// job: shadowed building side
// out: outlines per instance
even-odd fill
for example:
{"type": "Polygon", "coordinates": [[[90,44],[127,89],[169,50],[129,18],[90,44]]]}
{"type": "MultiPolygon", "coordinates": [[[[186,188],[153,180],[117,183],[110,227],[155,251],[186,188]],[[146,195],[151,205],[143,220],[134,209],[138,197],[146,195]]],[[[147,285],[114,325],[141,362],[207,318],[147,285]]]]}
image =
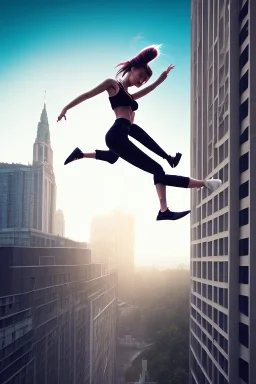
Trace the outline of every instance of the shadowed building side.
{"type": "Polygon", "coordinates": [[[116,317],[117,277],[115,273],[107,273],[105,266],[100,264],[91,263],[90,249],[76,248],[51,248],[1,247],[0,252],[0,268],[1,272],[0,287],[0,384],[6,384],[11,382],[42,383],[54,384],[59,383],[68,384],[72,383],[77,384],[115,384],[116,340],[116,317]]]}
{"type": "Polygon", "coordinates": [[[255,130],[256,106],[256,2],[252,0],[191,0],[191,24],[192,28],[191,45],[191,173],[193,177],[202,179],[211,177],[223,179],[223,186],[213,194],[205,190],[191,191],[191,205],[193,209],[191,216],[191,273],[190,344],[190,384],[214,383],[233,384],[244,383],[251,384],[255,383],[256,371],[255,361],[256,353],[256,309],[255,300],[256,290],[255,279],[256,263],[255,259],[256,239],[256,175],[254,167],[256,154],[256,135],[255,130]]]}

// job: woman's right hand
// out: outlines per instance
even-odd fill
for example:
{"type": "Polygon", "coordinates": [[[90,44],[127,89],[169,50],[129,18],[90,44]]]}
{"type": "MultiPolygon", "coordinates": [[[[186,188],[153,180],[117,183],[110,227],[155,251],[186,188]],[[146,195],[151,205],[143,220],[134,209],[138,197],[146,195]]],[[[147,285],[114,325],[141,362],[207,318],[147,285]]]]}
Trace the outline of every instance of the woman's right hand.
{"type": "Polygon", "coordinates": [[[64,117],[66,121],[66,116],[67,110],[65,109],[63,109],[61,113],[58,117],[57,122],[59,121],[64,117]]]}

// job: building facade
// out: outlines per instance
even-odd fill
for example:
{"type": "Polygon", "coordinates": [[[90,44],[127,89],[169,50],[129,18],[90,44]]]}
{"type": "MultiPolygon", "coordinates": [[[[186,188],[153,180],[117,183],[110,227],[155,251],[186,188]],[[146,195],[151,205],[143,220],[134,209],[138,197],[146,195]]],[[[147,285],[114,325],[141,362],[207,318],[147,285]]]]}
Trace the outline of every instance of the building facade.
{"type": "Polygon", "coordinates": [[[33,166],[37,175],[34,182],[34,207],[33,228],[49,233],[54,233],[54,222],[56,207],[56,188],[55,177],[53,169],[53,153],[50,141],[50,133],[48,119],[46,109],[46,105],[44,104],[39,123],[38,123],[36,139],[33,148],[33,166]]]}
{"type": "Polygon", "coordinates": [[[54,225],[54,233],[57,237],[58,236],[64,237],[65,235],[65,223],[64,214],[62,210],[58,210],[55,212],[54,225]]]}
{"type": "Polygon", "coordinates": [[[54,218],[56,207],[56,189],[55,178],[53,170],[53,155],[50,142],[50,135],[47,114],[45,104],[38,125],[36,138],[33,149],[33,165],[12,164],[0,163],[0,229],[11,228],[31,228],[48,233],[54,233],[54,218]]]}
{"type": "Polygon", "coordinates": [[[14,164],[0,163],[0,229],[7,228],[27,228],[32,227],[33,223],[34,190],[34,171],[33,167],[20,164],[14,164]]]}
{"type": "Polygon", "coordinates": [[[256,173],[253,167],[256,160],[256,133],[255,129],[256,105],[256,2],[252,0],[192,0],[191,7],[191,169],[191,176],[202,180],[207,177],[218,177],[223,180],[223,186],[213,194],[205,189],[191,191],[191,279],[190,384],[254,383],[256,375],[255,355],[256,351],[256,340],[255,333],[256,311],[254,275],[256,270],[254,252],[256,248],[256,173]]]}
{"type": "Polygon", "coordinates": [[[0,288],[0,380],[1,384],[14,383],[41,384],[54,384],[58,383],[69,384],[115,384],[116,338],[116,315],[117,277],[115,273],[107,273],[103,264],[91,264],[90,250],[78,248],[51,248],[1,247],[0,252],[0,267],[1,271],[0,288]]]}
{"type": "Polygon", "coordinates": [[[84,242],[77,242],[68,238],[63,237],[54,235],[37,230],[26,228],[19,229],[13,228],[8,228],[0,230],[0,247],[12,246],[35,247],[70,247],[89,248],[88,243],[84,242]]]}

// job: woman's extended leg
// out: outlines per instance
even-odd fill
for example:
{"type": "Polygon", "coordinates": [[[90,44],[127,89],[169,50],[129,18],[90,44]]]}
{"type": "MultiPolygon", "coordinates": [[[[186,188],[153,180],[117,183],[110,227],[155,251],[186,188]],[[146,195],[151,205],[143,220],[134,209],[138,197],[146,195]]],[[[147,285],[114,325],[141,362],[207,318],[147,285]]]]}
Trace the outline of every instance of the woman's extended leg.
{"type": "Polygon", "coordinates": [[[145,146],[147,148],[159,156],[166,160],[170,164],[172,168],[175,168],[178,164],[180,160],[182,155],[180,153],[176,153],[175,157],[168,155],[151,137],[140,127],[136,124],[132,124],[129,131],[129,135],[145,146]]]}
{"type": "Polygon", "coordinates": [[[170,186],[182,188],[195,188],[206,187],[212,190],[217,189],[221,184],[221,180],[207,180],[207,181],[192,179],[187,177],[172,175],[166,175],[162,167],[137,147],[129,140],[128,135],[129,126],[125,123],[121,124],[121,122],[113,125],[106,135],[106,144],[112,151],[131,164],[144,171],[154,175],[154,181],[159,196],[160,204],[160,210],[156,220],[176,220],[187,215],[191,211],[179,212],[172,212],[167,209],[163,212],[162,210],[167,207],[167,203],[162,201],[166,198],[164,194],[165,189],[162,187],[167,185],[170,186]]]}

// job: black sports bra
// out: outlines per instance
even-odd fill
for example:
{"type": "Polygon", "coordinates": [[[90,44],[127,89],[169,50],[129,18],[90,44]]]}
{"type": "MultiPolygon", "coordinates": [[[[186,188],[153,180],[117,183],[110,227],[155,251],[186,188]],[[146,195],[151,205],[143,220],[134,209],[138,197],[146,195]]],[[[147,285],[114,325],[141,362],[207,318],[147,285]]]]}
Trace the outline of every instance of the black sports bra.
{"type": "Polygon", "coordinates": [[[123,86],[119,81],[118,84],[120,88],[117,94],[114,96],[109,97],[109,99],[111,106],[113,110],[118,107],[127,106],[131,107],[132,111],[134,111],[138,109],[138,104],[128,92],[126,92],[123,86]]]}

